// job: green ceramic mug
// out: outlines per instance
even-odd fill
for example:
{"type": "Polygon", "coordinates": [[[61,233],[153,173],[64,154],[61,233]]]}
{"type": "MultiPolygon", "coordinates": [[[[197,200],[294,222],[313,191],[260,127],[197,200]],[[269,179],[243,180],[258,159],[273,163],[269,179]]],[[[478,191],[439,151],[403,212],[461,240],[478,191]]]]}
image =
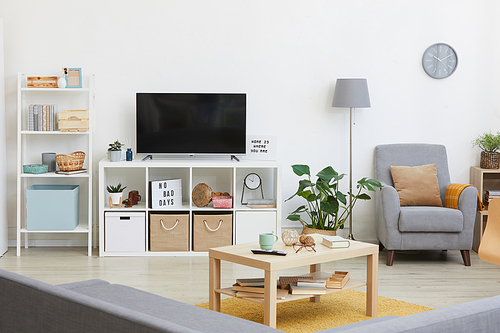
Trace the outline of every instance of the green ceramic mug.
{"type": "Polygon", "coordinates": [[[259,242],[261,249],[265,249],[270,250],[272,249],[274,243],[278,240],[278,236],[272,233],[262,233],[260,234],[259,235],[259,242]]]}

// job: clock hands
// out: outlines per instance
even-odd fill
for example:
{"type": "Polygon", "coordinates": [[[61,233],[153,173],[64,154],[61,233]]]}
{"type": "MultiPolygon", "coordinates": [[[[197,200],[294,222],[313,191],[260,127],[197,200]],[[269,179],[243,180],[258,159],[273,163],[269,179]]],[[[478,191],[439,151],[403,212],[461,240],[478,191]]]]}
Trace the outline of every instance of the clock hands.
{"type": "Polygon", "coordinates": [[[452,55],[448,55],[448,56],[442,59],[439,58],[435,56],[432,56],[437,60],[445,67],[445,72],[446,70],[446,69],[450,67],[443,63],[443,60],[449,57],[450,56],[452,55]]]}

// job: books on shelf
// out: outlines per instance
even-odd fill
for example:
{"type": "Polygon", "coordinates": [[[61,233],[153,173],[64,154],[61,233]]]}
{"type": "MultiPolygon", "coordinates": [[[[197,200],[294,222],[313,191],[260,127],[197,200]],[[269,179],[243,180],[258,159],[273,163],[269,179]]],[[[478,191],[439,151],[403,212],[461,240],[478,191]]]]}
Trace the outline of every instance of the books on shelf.
{"type": "Polygon", "coordinates": [[[247,204],[248,207],[251,208],[255,209],[270,208],[276,208],[276,204],[274,200],[270,199],[248,199],[247,204]]]}
{"type": "Polygon", "coordinates": [[[350,245],[350,241],[340,236],[323,236],[322,244],[330,248],[348,248],[350,245]]]}
{"type": "Polygon", "coordinates": [[[315,295],[319,295],[326,294],[327,288],[325,287],[315,287],[303,286],[299,286],[296,284],[290,284],[290,291],[292,295],[310,295],[308,294],[315,295]]]}
{"type": "Polygon", "coordinates": [[[279,285],[280,285],[282,289],[288,289],[290,284],[296,284],[300,278],[302,280],[309,279],[313,279],[313,277],[311,276],[280,276],[279,279],[279,285]]]}
{"type": "Polygon", "coordinates": [[[500,198],[500,190],[486,190],[485,195],[484,201],[487,202],[488,202],[492,199],[496,198],[500,198]]]}
{"type": "Polygon", "coordinates": [[[344,287],[350,279],[350,275],[349,272],[341,271],[335,271],[335,272],[326,282],[326,288],[331,289],[340,289],[344,287]]]}
{"type": "Polygon", "coordinates": [[[54,131],[56,128],[57,105],[47,105],[31,104],[28,108],[28,131],[54,131]]]}
{"type": "Polygon", "coordinates": [[[258,293],[264,293],[264,284],[260,285],[252,286],[241,286],[237,283],[235,283],[234,285],[233,283],[232,290],[235,291],[244,291],[258,293]]]}
{"type": "MultiPolygon", "coordinates": [[[[234,296],[236,297],[247,298],[264,298],[265,293],[258,293],[241,291],[237,291],[234,296]]],[[[277,299],[280,300],[286,299],[286,295],[288,294],[288,290],[281,289],[277,289],[277,299]]]]}
{"type": "Polygon", "coordinates": [[[85,169],[81,169],[79,170],[68,171],[64,171],[58,170],[54,172],[57,174],[69,175],[74,174],[85,173],[88,171],[85,169]]]}
{"type": "Polygon", "coordinates": [[[236,283],[243,287],[252,286],[263,286],[265,281],[265,279],[263,278],[243,278],[241,279],[236,279],[236,283]]]}
{"type": "Polygon", "coordinates": [[[318,288],[322,288],[326,287],[327,281],[327,279],[305,279],[301,278],[296,282],[297,286],[301,287],[318,288]]]}

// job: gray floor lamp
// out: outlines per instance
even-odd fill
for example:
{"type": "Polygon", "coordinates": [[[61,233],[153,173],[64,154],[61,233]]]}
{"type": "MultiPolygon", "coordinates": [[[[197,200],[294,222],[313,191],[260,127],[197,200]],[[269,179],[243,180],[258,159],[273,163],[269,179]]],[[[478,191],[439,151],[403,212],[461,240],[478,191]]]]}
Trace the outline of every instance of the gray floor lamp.
{"type": "MultiPolygon", "coordinates": [[[[367,80],[362,78],[356,79],[351,78],[347,79],[337,79],[333,99],[332,107],[350,108],[350,150],[349,173],[349,192],[352,193],[352,136],[353,114],[355,108],[367,108],[371,107],[367,83],[367,80]]],[[[349,219],[349,239],[354,240],[352,229],[352,210],[349,219]]],[[[352,205],[352,197],[349,195],[349,205],[352,205]]]]}

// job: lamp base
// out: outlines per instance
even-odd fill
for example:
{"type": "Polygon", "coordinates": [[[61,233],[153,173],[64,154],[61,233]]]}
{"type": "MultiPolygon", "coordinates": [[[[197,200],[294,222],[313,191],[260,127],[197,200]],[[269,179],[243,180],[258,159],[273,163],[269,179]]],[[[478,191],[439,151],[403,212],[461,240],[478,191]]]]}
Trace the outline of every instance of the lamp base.
{"type": "Polygon", "coordinates": [[[348,236],[348,239],[351,240],[355,240],[353,235],[351,232],[348,236]]]}

